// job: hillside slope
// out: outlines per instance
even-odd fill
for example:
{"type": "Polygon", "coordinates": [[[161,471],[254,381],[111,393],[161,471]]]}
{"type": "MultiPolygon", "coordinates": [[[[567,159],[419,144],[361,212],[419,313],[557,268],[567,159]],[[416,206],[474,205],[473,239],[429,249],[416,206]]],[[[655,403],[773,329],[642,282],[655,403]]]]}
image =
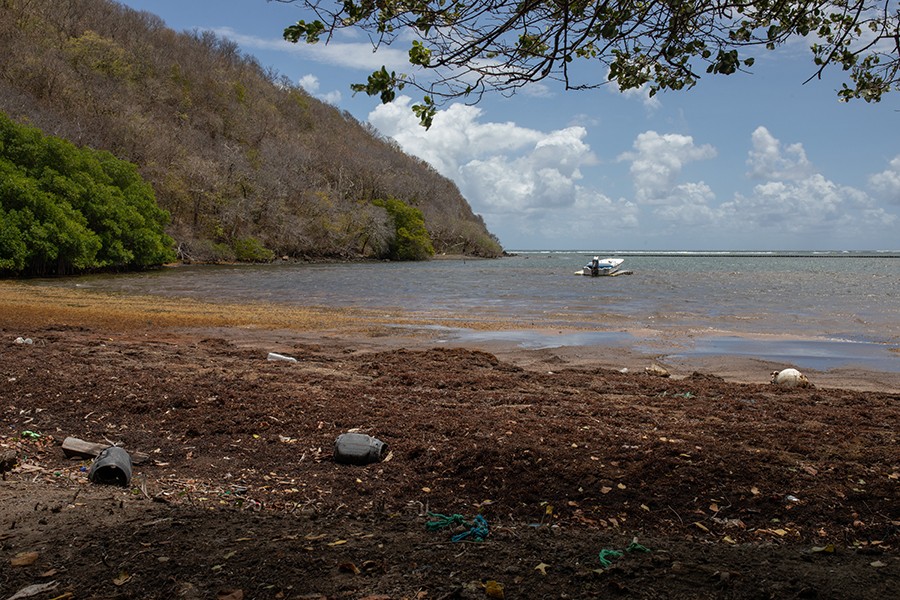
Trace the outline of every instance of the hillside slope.
{"type": "Polygon", "coordinates": [[[105,150],[134,163],[154,188],[159,205],[173,216],[169,229],[183,259],[229,260],[261,245],[277,254],[301,258],[336,257],[384,257],[395,233],[388,213],[372,201],[395,198],[422,211],[435,251],[495,257],[503,251],[453,183],[349,115],[311,97],[300,88],[240,52],[235,44],[209,32],[175,33],[153,14],[138,12],[108,0],[6,0],[0,3],[0,112],[81,145],[105,150]]]}

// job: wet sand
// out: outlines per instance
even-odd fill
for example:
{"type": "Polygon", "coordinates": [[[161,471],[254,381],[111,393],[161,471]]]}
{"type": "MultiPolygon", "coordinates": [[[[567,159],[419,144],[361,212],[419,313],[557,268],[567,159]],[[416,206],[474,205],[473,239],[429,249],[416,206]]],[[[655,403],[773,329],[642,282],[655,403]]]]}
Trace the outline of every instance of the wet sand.
{"type": "MultiPolygon", "coordinates": [[[[38,329],[75,327],[112,331],[141,331],[149,338],[169,332],[200,337],[214,335],[253,347],[268,346],[274,351],[298,341],[362,350],[381,351],[386,349],[463,348],[486,351],[524,368],[549,371],[563,366],[612,369],[640,372],[654,364],[667,369],[676,379],[697,372],[712,374],[737,383],[768,383],[772,371],[795,366],[789,359],[780,358],[778,348],[787,343],[806,348],[823,342],[813,331],[807,339],[786,335],[754,335],[722,329],[683,327],[670,323],[664,328],[611,329],[605,332],[523,327],[520,322],[458,314],[413,315],[390,309],[367,310],[318,307],[290,307],[260,303],[246,304],[214,304],[190,300],[91,292],[85,290],[34,286],[16,282],[1,282],[0,287],[0,328],[25,338],[38,329]],[[760,354],[726,351],[751,344],[760,354]],[[695,351],[705,344],[710,350],[695,351]]],[[[883,370],[848,364],[828,369],[802,368],[815,386],[890,392],[900,390],[900,370],[883,370]]],[[[885,347],[884,356],[900,361],[900,355],[885,347]]]]}

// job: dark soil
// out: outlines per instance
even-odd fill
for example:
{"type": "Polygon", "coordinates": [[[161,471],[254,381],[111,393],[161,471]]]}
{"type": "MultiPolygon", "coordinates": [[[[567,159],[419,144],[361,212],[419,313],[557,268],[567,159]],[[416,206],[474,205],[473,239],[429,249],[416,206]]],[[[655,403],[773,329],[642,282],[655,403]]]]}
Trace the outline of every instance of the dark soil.
{"type": "Polygon", "coordinates": [[[767,384],[736,384],[700,372],[680,379],[562,365],[552,371],[523,368],[484,352],[456,349],[378,351],[329,342],[284,344],[276,351],[298,358],[298,363],[266,361],[268,349],[217,335],[203,340],[173,331],[123,334],[78,328],[33,331],[34,345],[13,344],[16,333],[0,331],[0,455],[14,451],[0,487],[0,600],[34,584],[47,586],[33,598],[364,598],[432,600],[458,598],[890,598],[900,591],[900,394],[833,389],[783,389],[767,384]],[[67,437],[120,445],[145,462],[136,465],[128,489],[88,482],[89,459],[65,459],[60,443],[67,437]],[[370,434],[390,445],[385,461],[365,466],[339,465],[332,458],[335,438],[350,429],[370,434]],[[490,528],[485,541],[450,539],[467,532],[481,514],[490,528]],[[461,515],[466,524],[430,530],[430,514],[461,515]],[[606,549],[623,552],[605,568],[599,554],[606,549]]]}

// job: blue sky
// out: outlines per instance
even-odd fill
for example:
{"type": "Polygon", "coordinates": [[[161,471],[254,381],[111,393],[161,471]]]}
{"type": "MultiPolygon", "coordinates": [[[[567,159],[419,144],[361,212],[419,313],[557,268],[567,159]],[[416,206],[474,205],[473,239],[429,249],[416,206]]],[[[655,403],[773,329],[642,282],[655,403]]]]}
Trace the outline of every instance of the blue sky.
{"type": "Polygon", "coordinates": [[[316,96],[369,123],[452,180],[507,250],[544,249],[611,250],[900,250],[900,92],[889,93],[880,104],[838,103],[839,73],[801,85],[814,70],[807,45],[803,40],[774,52],[759,51],[753,73],[704,78],[692,91],[663,93],[652,99],[642,92],[622,94],[610,85],[593,91],[566,92],[551,85],[535,85],[510,98],[487,96],[476,106],[455,103],[443,107],[428,132],[419,126],[408,106],[421,101],[421,94],[398,97],[391,106],[350,90],[350,84],[363,82],[372,70],[386,64],[389,70],[407,71],[405,46],[374,53],[366,38],[342,33],[326,46],[284,43],[282,29],[306,16],[299,5],[258,0],[127,0],[123,4],[159,15],[173,30],[212,29],[316,96]]]}

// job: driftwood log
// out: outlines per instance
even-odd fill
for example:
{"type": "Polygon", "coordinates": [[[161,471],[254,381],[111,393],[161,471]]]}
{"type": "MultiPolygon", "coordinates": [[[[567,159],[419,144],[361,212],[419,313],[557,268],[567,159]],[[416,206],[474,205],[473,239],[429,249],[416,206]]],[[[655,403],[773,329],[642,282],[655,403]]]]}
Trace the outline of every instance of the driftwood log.
{"type": "MultiPolygon", "coordinates": [[[[67,458],[94,458],[111,445],[88,442],[74,437],[66,437],[62,444],[62,448],[64,453],[67,458]]],[[[149,455],[141,452],[129,452],[133,463],[136,464],[141,464],[149,460],[149,455]]]]}

